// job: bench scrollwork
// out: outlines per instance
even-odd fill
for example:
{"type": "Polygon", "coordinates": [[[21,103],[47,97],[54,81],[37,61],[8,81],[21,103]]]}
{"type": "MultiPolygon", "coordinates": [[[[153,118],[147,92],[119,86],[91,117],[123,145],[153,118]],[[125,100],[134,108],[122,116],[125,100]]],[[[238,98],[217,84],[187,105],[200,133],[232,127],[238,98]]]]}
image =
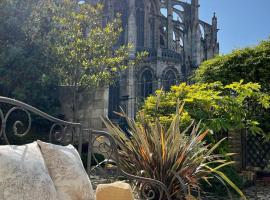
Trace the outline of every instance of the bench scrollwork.
{"type": "Polygon", "coordinates": [[[81,155],[82,148],[82,141],[81,124],[79,123],[68,122],[51,116],[46,113],[39,110],[29,105],[17,100],[5,97],[0,96],[0,137],[6,144],[10,144],[10,136],[13,135],[20,138],[26,137],[31,131],[33,121],[32,116],[35,115],[51,122],[49,134],[49,142],[56,141],[60,143],[68,142],[70,143],[74,143],[75,139],[78,141],[78,150],[81,155]],[[20,113],[20,117],[16,118],[12,120],[12,116],[15,112],[20,113]],[[8,131],[7,125],[12,126],[12,131],[8,131]]]}

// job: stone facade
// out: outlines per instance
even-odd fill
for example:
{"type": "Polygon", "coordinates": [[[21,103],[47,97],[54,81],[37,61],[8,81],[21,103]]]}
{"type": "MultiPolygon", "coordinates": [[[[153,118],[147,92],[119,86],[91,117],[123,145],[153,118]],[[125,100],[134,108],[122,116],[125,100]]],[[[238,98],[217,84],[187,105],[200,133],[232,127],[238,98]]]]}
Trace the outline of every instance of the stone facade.
{"type": "MultiPolygon", "coordinates": [[[[142,51],[149,51],[146,61],[139,66],[130,69],[125,73],[121,77],[118,84],[110,87],[109,97],[109,117],[114,110],[118,111],[119,106],[123,107],[130,117],[134,117],[137,109],[144,98],[151,94],[157,89],[163,87],[166,91],[172,85],[182,81],[186,81],[192,70],[199,66],[201,62],[213,57],[219,53],[219,44],[217,41],[217,19],[214,13],[212,20],[212,25],[199,19],[199,4],[198,0],[193,0],[189,3],[183,1],[169,0],[104,0],[106,17],[106,20],[110,20],[117,13],[121,13],[123,26],[124,30],[120,39],[120,44],[132,44],[133,48],[130,53],[130,57],[133,59],[137,52],[142,51]]],[[[111,118],[115,117],[112,113],[111,118]]]]}
{"type": "MultiPolygon", "coordinates": [[[[78,121],[82,123],[83,124],[83,128],[89,128],[96,129],[100,130],[104,128],[103,124],[100,117],[103,116],[107,116],[108,112],[108,93],[109,91],[107,87],[103,87],[105,88],[100,88],[94,91],[89,91],[85,90],[84,92],[79,93],[77,102],[78,106],[76,114],[76,121],[78,121]]],[[[64,115],[66,120],[70,121],[74,121],[73,110],[72,95],[71,88],[67,86],[63,86],[60,88],[60,92],[59,99],[61,103],[61,108],[62,112],[64,115]]]]}
{"type": "MultiPolygon", "coordinates": [[[[104,93],[97,98],[88,94],[82,94],[85,98],[79,110],[82,122],[92,128],[101,129],[102,125],[100,124],[99,115],[107,115],[121,124],[117,115],[113,114],[121,107],[125,110],[129,117],[134,117],[138,107],[142,103],[145,98],[151,94],[157,89],[163,87],[166,91],[173,85],[183,81],[186,81],[192,70],[199,66],[201,62],[210,58],[219,53],[219,44],[217,41],[217,19],[214,14],[211,25],[199,19],[199,4],[198,0],[193,0],[189,3],[177,0],[87,0],[91,3],[96,3],[100,1],[105,5],[104,20],[105,23],[115,17],[116,13],[121,13],[123,29],[123,31],[119,40],[119,45],[132,44],[133,48],[130,51],[130,59],[134,58],[137,52],[144,51],[150,52],[144,63],[129,69],[125,72],[121,74],[119,81],[114,85],[110,86],[109,90],[102,88],[104,93]]],[[[65,115],[68,110],[64,110],[65,115]]]]}

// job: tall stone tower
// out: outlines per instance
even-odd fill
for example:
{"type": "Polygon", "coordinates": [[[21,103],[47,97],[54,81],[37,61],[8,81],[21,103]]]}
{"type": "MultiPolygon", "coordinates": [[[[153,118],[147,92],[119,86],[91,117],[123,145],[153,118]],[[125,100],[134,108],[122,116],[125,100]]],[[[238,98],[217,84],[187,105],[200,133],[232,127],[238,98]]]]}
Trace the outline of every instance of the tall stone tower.
{"type": "MultiPolygon", "coordinates": [[[[120,44],[126,44],[131,43],[133,47],[130,52],[131,60],[139,51],[149,51],[148,56],[144,63],[129,70],[122,74],[118,82],[114,85],[110,86],[109,93],[109,103],[108,114],[110,118],[117,120],[117,116],[113,114],[113,111],[118,111],[120,106],[127,112],[130,117],[134,117],[137,109],[144,99],[151,94],[157,89],[163,87],[166,91],[173,85],[186,80],[192,70],[198,67],[202,61],[209,59],[219,53],[219,44],[217,41],[217,18],[214,13],[212,20],[212,25],[199,19],[199,0],[193,0],[189,3],[179,0],[103,0],[101,1],[105,6],[105,16],[109,18],[113,17],[117,13],[121,13],[123,28],[124,30],[120,39],[120,44]]],[[[99,0],[88,0],[96,2],[99,0]]]]}

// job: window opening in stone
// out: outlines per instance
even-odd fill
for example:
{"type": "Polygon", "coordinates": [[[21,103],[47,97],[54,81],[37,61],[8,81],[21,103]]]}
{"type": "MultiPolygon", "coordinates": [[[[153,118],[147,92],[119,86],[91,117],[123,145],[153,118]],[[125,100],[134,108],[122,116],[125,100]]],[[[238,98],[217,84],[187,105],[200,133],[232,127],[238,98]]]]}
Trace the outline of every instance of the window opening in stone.
{"type": "Polygon", "coordinates": [[[167,9],[165,8],[161,8],[160,11],[163,16],[167,18],[167,9]]]}
{"type": "Polygon", "coordinates": [[[205,31],[203,25],[199,24],[201,37],[202,38],[204,39],[205,37],[205,31]]]}
{"type": "Polygon", "coordinates": [[[175,73],[171,70],[169,70],[165,73],[163,81],[163,87],[165,91],[169,91],[171,87],[171,86],[176,85],[176,77],[175,73]]]}
{"type": "Polygon", "coordinates": [[[173,20],[175,21],[179,21],[177,22],[183,23],[183,21],[181,17],[178,13],[174,12],[173,13],[173,20]]]}
{"type": "Polygon", "coordinates": [[[184,11],[184,8],[180,5],[175,5],[172,7],[180,11],[184,11]]]}
{"type": "Polygon", "coordinates": [[[141,96],[144,98],[146,98],[153,93],[153,78],[152,74],[150,70],[146,70],[142,73],[141,80],[141,96]]]}

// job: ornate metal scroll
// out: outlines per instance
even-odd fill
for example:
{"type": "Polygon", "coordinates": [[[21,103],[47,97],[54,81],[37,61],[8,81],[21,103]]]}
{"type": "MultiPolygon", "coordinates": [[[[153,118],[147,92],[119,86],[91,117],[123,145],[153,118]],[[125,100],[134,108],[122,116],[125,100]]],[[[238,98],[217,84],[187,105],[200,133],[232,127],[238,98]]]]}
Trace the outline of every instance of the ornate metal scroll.
{"type": "Polygon", "coordinates": [[[50,128],[49,135],[49,142],[56,141],[60,143],[74,143],[78,144],[79,148],[79,152],[81,155],[82,146],[82,142],[81,123],[75,123],[69,122],[55,118],[29,105],[19,101],[5,97],[0,96],[0,138],[2,138],[6,144],[10,144],[9,138],[10,134],[13,134],[14,136],[22,138],[29,134],[32,127],[32,119],[31,114],[36,115],[51,122],[52,124],[50,128]],[[11,115],[16,112],[20,112],[27,117],[23,120],[21,119],[16,119],[11,122],[11,115]],[[12,133],[7,131],[7,127],[8,123],[12,125],[12,133]],[[4,108],[8,109],[4,112],[4,108]]]}
{"type": "MultiPolygon", "coordinates": [[[[151,200],[155,199],[164,200],[171,200],[171,199],[166,186],[162,182],[148,178],[136,176],[128,173],[123,170],[119,164],[119,156],[117,146],[113,137],[108,132],[89,130],[84,130],[84,133],[88,133],[88,139],[89,143],[88,148],[87,170],[89,175],[93,172],[103,173],[105,175],[109,173],[105,166],[109,164],[116,167],[111,171],[113,175],[124,178],[128,180],[134,180],[140,191],[141,195],[144,199],[151,200]],[[100,162],[95,153],[98,153],[103,155],[105,159],[100,162]],[[91,168],[91,160],[95,161],[96,165],[91,168]]],[[[8,136],[10,136],[7,130],[7,125],[11,117],[12,113],[19,111],[26,117],[25,121],[17,119],[12,123],[12,133],[17,137],[22,138],[29,134],[32,126],[32,119],[31,114],[34,114],[43,118],[51,122],[49,134],[49,141],[55,141],[63,143],[75,143],[79,144],[79,152],[81,155],[82,147],[82,137],[83,135],[80,123],[74,123],[61,120],[53,117],[31,106],[19,101],[12,99],[0,96],[0,139],[2,138],[6,144],[10,144],[8,136]]]]}
{"type": "Polygon", "coordinates": [[[88,171],[89,175],[98,172],[98,173],[109,174],[106,168],[103,164],[110,163],[108,164],[113,164],[116,166],[116,170],[115,175],[123,178],[128,180],[132,180],[136,182],[137,187],[139,190],[140,194],[143,199],[152,200],[156,199],[163,200],[171,200],[167,187],[160,181],[149,178],[142,177],[130,174],[124,171],[119,164],[119,159],[118,148],[113,137],[109,133],[102,131],[88,130],[84,131],[88,131],[89,137],[89,144],[88,148],[90,149],[87,151],[92,153],[88,155],[88,169],[91,169],[88,171]],[[104,160],[100,162],[96,157],[95,153],[100,153],[104,156],[104,160]],[[97,164],[91,167],[91,160],[94,160],[97,164]]]}
{"type": "Polygon", "coordinates": [[[13,132],[15,136],[19,137],[23,137],[26,135],[27,135],[31,128],[31,122],[32,120],[29,111],[21,107],[12,107],[12,108],[8,110],[8,111],[4,116],[4,113],[0,107],[1,111],[1,123],[2,121],[1,127],[0,136],[3,136],[4,141],[8,144],[9,144],[6,128],[7,122],[12,114],[13,113],[16,111],[21,111],[26,114],[27,118],[27,122],[26,124],[24,123],[20,120],[16,120],[13,124],[13,132]],[[19,126],[20,127],[25,127],[25,130],[22,132],[18,131],[19,126]]]}
{"type": "Polygon", "coordinates": [[[88,152],[92,152],[88,155],[88,161],[87,165],[89,170],[91,166],[92,166],[91,170],[87,173],[97,175],[104,177],[108,177],[109,175],[118,174],[118,171],[113,171],[113,169],[109,169],[105,166],[110,165],[112,166],[116,164],[115,162],[115,158],[117,147],[112,137],[108,137],[108,133],[100,131],[93,131],[89,129],[83,130],[88,134],[89,140],[88,152]],[[97,155],[103,156],[102,160],[99,159],[97,155]]]}

